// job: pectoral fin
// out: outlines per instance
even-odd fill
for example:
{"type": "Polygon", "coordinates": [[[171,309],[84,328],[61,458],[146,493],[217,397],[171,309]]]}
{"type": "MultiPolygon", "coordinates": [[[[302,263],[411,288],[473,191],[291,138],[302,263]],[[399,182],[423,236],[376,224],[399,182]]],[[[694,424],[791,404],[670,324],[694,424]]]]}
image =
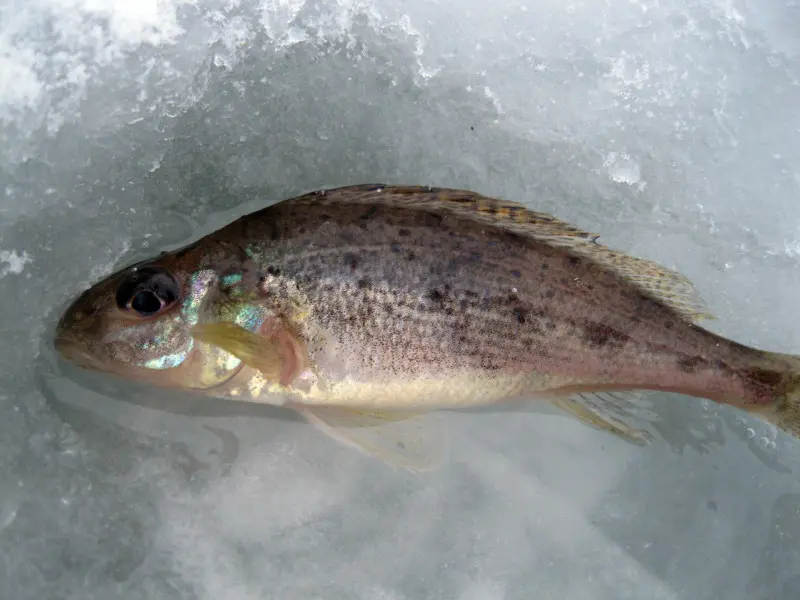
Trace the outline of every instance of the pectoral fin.
{"type": "Polygon", "coordinates": [[[190,332],[195,339],[221,348],[240,359],[247,365],[260,371],[268,381],[278,382],[282,385],[289,385],[302,368],[301,348],[294,338],[282,326],[277,318],[268,318],[258,333],[254,333],[234,323],[224,322],[195,325],[190,332]]]}
{"type": "Polygon", "coordinates": [[[432,471],[441,464],[447,449],[447,440],[444,430],[439,428],[434,415],[422,415],[410,413],[383,413],[371,411],[362,411],[337,407],[310,407],[306,406],[299,409],[304,416],[332,438],[368,454],[390,465],[414,472],[432,471]]]}

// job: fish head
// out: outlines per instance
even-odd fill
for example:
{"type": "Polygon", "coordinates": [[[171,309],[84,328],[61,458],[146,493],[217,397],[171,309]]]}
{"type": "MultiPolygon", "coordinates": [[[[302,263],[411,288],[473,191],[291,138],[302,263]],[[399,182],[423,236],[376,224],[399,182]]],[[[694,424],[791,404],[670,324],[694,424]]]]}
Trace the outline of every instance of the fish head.
{"type": "Polygon", "coordinates": [[[221,348],[193,339],[192,330],[195,325],[212,322],[233,322],[254,332],[260,328],[266,315],[264,308],[247,301],[235,284],[243,278],[192,251],[179,255],[167,255],[118,271],[85,291],[73,301],[63,314],[56,328],[55,347],[61,358],[82,368],[147,382],[160,386],[206,390],[226,382],[242,368],[241,361],[221,348]]]}

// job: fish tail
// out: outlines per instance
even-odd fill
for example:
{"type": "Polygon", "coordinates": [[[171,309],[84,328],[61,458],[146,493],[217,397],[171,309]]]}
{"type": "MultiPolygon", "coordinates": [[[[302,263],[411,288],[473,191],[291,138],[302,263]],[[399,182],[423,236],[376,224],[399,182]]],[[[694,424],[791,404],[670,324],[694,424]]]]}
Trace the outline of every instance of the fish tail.
{"type": "Polygon", "coordinates": [[[762,355],[766,361],[750,369],[748,376],[753,389],[757,391],[758,401],[746,403],[742,408],[748,412],[757,415],[796,438],[800,438],[800,356],[765,352],[762,355]]]}

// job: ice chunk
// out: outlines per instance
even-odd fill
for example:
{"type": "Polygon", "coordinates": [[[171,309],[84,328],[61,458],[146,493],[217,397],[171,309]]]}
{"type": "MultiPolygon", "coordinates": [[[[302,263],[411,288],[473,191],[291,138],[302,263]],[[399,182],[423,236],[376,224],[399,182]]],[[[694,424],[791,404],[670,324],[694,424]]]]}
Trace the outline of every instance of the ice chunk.
{"type": "Polygon", "coordinates": [[[26,264],[32,263],[32,259],[25,251],[19,252],[15,250],[0,250],[0,277],[11,274],[17,275],[22,273],[26,264]]]}

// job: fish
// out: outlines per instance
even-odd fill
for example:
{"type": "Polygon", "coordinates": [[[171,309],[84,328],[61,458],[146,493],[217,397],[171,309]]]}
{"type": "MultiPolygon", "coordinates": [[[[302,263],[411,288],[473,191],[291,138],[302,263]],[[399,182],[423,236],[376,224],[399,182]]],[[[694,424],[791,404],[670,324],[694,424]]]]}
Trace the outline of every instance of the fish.
{"type": "Polygon", "coordinates": [[[420,186],[366,184],[319,190],[284,200],[244,216],[193,243],[116,271],[75,298],[61,315],[53,341],[59,357],[80,367],[160,388],[175,388],[227,400],[278,405],[296,411],[326,434],[392,466],[417,472],[436,469],[448,452],[447,434],[434,417],[444,411],[534,401],[640,446],[652,441],[648,411],[640,408],[644,395],[658,391],[703,398],[752,414],[795,437],[800,436],[800,357],[745,346],[702,327],[702,321],[714,318],[692,283],[684,276],[653,262],[600,244],[597,235],[518,203],[463,190],[420,186]]]}

